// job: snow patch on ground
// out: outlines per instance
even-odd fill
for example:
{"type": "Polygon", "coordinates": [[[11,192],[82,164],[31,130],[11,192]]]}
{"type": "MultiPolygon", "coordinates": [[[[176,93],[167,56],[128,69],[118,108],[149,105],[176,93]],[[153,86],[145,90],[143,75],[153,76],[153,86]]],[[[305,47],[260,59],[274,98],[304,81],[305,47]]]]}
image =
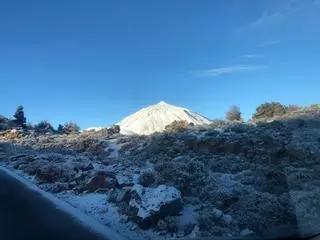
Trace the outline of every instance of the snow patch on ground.
{"type": "Polygon", "coordinates": [[[118,140],[116,139],[112,139],[107,141],[108,142],[108,146],[105,150],[106,152],[110,152],[109,156],[107,157],[114,159],[118,159],[119,157],[119,146],[118,146],[116,141],[118,140]]]}
{"type": "Polygon", "coordinates": [[[141,185],[137,184],[132,187],[131,192],[136,192],[140,198],[141,202],[137,203],[135,199],[132,199],[129,204],[138,208],[138,212],[137,216],[144,218],[149,217],[152,212],[158,212],[163,204],[167,202],[170,202],[181,198],[180,193],[177,189],[173,187],[169,187],[164,185],[160,185],[156,188],[145,188],[141,185]]]}
{"type": "Polygon", "coordinates": [[[57,195],[61,199],[67,202],[74,207],[78,209],[85,214],[92,217],[97,220],[102,224],[109,227],[126,238],[127,239],[131,240],[152,239],[156,239],[157,235],[156,233],[149,231],[142,231],[138,229],[134,223],[127,223],[123,219],[123,217],[119,214],[116,206],[107,202],[107,195],[99,193],[92,193],[80,195],[74,195],[67,193],[61,193],[57,195]]]}

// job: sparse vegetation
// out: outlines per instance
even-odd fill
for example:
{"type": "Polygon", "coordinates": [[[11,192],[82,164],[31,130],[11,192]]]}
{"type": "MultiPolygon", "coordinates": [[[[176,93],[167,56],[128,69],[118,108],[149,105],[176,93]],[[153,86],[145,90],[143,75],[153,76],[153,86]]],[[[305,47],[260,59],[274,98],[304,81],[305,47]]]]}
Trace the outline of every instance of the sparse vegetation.
{"type": "Polygon", "coordinates": [[[15,124],[20,127],[25,127],[26,122],[26,118],[24,114],[24,109],[22,105],[19,105],[16,110],[15,114],[14,115],[15,120],[14,121],[15,124]]]}
{"type": "Polygon", "coordinates": [[[55,131],[52,125],[47,121],[44,120],[34,126],[34,129],[36,133],[42,134],[51,133],[51,134],[55,132],[55,131]]]}
{"type": "Polygon", "coordinates": [[[268,103],[269,102],[262,104],[256,108],[256,111],[253,116],[253,119],[258,120],[258,119],[271,118],[277,116],[281,116],[285,114],[286,112],[286,107],[282,105],[278,102],[272,102],[268,103]]]}
{"type": "Polygon", "coordinates": [[[79,133],[80,131],[80,127],[74,122],[70,121],[70,122],[65,123],[62,128],[62,129],[58,127],[58,131],[61,133],[66,134],[72,134],[79,133]]]}
{"type": "Polygon", "coordinates": [[[166,131],[181,132],[186,130],[190,125],[187,121],[183,120],[177,121],[178,120],[174,121],[170,124],[168,124],[165,128],[166,131]]]}
{"type": "Polygon", "coordinates": [[[216,120],[212,120],[210,124],[210,127],[213,128],[227,128],[233,126],[234,124],[235,123],[224,120],[214,119],[216,120]]]}
{"type": "Polygon", "coordinates": [[[59,134],[63,134],[64,133],[63,130],[63,125],[59,124],[57,130],[58,135],[59,134]]]}
{"type": "Polygon", "coordinates": [[[111,134],[116,134],[120,133],[120,126],[118,125],[113,125],[109,128],[108,129],[108,133],[111,134]]]}
{"type": "Polygon", "coordinates": [[[289,104],[291,105],[286,106],[286,110],[287,112],[291,112],[296,111],[301,109],[303,108],[297,105],[289,104]]]}
{"type": "Polygon", "coordinates": [[[231,106],[229,110],[226,114],[226,119],[230,121],[240,121],[241,119],[241,112],[239,107],[234,105],[235,106],[231,106]]]}
{"type": "Polygon", "coordinates": [[[10,129],[10,123],[9,119],[1,115],[0,116],[0,131],[2,131],[10,129]]]}
{"type": "MultiPolygon", "coordinates": [[[[13,143],[12,150],[20,146],[22,150],[15,150],[15,155],[5,156],[5,161],[9,159],[14,168],[36,178],[44,191],[61,192],[67,191],[71,194],[86,194],[88,181],[97,173],[102,174],[102,186],[106,183],[113,187],[107,194],[113,198],[112,202],[118,207],[126,221],[136,221],[131,218],[132,210],[129,204],[132,199],[131,188],[137,183],[143,186],[142,191],[156,188],[162,185],[173,187],[181,193],[183,208],[182,215],[171,216],[157,215],[153,220],[152,227],[166,238],[170,235],[184,234],[187,238],[190,232],[200,238],[215,236],[239,236],[242,231],[264,236],[264,232],[285,223],[295,224],[295,206],[300,212],[303,220],[310,216],[318,220],[318,215],[309,211],[319,205],[315,198],[319,193],[317,186],[319,179],[319,130],[317,115],[320,109],[304,108],[292,105],[284,106],[278,103],[269,103],[257,109],[258,115],[262,121],[250,124],[237,121],[215,120],[212,124],[191,128],[187,121],[176,121],[168,125],[165,133],[157,133],[150,136],[124,135],[115,136],[121,129],[116,125],[96,131],[72,135],[73,130],[68,131],[70,124],[59,125],[58,132],[67,135],[46,135],[38,136],[31,131],[19,128],[3,132],[1,140],[13,143]],[[193,219],[182,228],[180,222],[185,210],[188,214],[189,209],[193,219]],[[306,111],[313,118],[301,118],[306,111]],[[278,116],[282,117],[269,122],[269,118],[278,116]],[[295,194],[290,197],[288,192],[294,190],[295,194]],[[106,165],[109,170],[104,172],[106,165]]],[[[52,132],[52,126],[46,120],[34,126],[36,133],[52,132]]],[[[9,124],[10,120],[0,116],[0,126],[9,124]]],[[[70,128],[79,131],[78,127],[70,128]]],[[[99,187],[99,191],[107,190],[99,187]]]]}

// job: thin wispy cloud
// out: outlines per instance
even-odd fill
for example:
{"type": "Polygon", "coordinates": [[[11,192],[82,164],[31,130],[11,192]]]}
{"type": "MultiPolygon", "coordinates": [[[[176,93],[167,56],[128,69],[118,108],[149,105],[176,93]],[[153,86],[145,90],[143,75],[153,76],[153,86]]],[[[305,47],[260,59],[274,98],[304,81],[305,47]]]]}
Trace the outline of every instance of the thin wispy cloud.
{"type": "Polygon", "coordinates": [[[269,26],[273,26],[274,24],[278,24],[283,21],[284,21],[290,17],[294,17],[296,13],[300,13],[303,12],[307,13],[308,9],[313,8],[319,6],[320,0],[286,0],[282,1],[279,1],[277,5],[273,8],[267,9],[256,19],[255,19],[248,23],[244,26],[239,29],[240,31],[248,29],[252,29],[264,27],[269,26]]]}
{"type": "Polygon", "coordinates": [[[286,13],[284,12],[277,12],[269,13],[265,12],[261,17],[249,23],[247,27],[256,27],[270,23],[277,21],[285,17],[286,13]]]}
{"type": "Polygon", "coordinates": [[[259,44],[257,45],[255,46],[259,48],[260,48],[272,45],[279,44],[281,41],[279,39],[275,39],[273,40],[267,41],[259,44]]]}
{"type": "Polygon", "coordinates": [[[229,66],[217,68],[208,69],[197,71],[196,71],[192,73],[193,77],[216,77],[221,75],[238,73],[241,72],[246,72],[259,70],[266,67],[267,66],[255,65],[232,65],[234,66],[229,66]]]}
{"type": "Polygon", "coordinates": [[[242,58],[253,59],[259,59],[263,58],[263,55],[259,54],[247,54],[242,56],[244,57],[242,58]]]}

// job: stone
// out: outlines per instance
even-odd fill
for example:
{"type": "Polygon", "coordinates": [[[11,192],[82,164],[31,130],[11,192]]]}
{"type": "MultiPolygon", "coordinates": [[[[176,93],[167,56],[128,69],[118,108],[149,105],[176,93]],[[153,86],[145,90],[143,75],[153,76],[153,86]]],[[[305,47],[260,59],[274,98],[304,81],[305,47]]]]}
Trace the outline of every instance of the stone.
{"type": "MultiPolygon", "coordinates": [[[[37,173],[37,171],[48,164],[49,164],[48,161],[40,159],[30,162],[27,164],[19,165],[18,163],[18,169],[29,175],[33,175],[37,173]]],[[[15,167],[15,163],[16,164],[20,161],[18,161],[13,164],[14,168],[15,167]]]]}
{"type": "Polygon", "coordinates": [[[53,193],[57,193],[67,190],[69,190],[69,185],[68,183],[64,183],[59,182],[52,184],[50,191],[53,193]]]}
{"type": "Polygon", "coordinates": [[[72,181],[70,182],[69,183],[69,188],[71,189],[77,186],[77,182],[76,181],[72,181]]]}
{"type": "Polygon", "coordinates": [[[16,161],[22,158],[28,157],[28,155],[26,154],[17,154],[19,155],[15,155],[11,157],[10,156],[10,161],[13,161],[11,162],[16,161]]]}
{"type": "Polygon", "coordinates": [[[184,156],[177,156],[179,157],[175,157],[172,161],[177,162],[186,162],[186,160],[184,156]]]}
{"type": "Polygon", "coordinates": [[[125,201],[129,202],[131,195],[131,187],[123,187],[123,188],[119,190],[116,200],[116,202],[120,202],[125,201]]]}
{"type": "Polygon", "coordinates": [[[88,191],[92,192],[100,188],[105,188],[105,185],[106,179],[105,175],[101,174],[99,174],[89,179],[86,185],[88,191]]]}
{"type": "Polygon", "coordinates": [[[231,215],[225,214],[224,214],[221,219],[223,222],[224,223],[227,225],[231,224],[233,220],[231,215]]]}
{"type": "Polygon", "coordinates": [[[255,233],[251,230],[247,228],[244,229],[240,231],[240,236],[244,237],[255,233]]]}
{"type": "Polygon", "coordinates": [[[178,214],[182,208],[182,202],[181,195],[180,191],[175,188],[170,186],[160,185],[155,188],[144,187],[139,184],[137,184],[132,187],[131,192],[131,199],[129,203],[131,218],[134,221],[138,224],[141,229],[146,229],[155,224],[159,218],[163,218],[167,216],[173,216],[178,214]]]}
{"type": "Polygon", "coordinates": [[[219,218],[220,220],[223,215],[223,212],[220,210],[215,208],[211,210],[213,211],[211,212],[213,217],[218,220],[219,218]]]}
{"type": "Polygon", "coordinates": [[[145,187],[150,187],[155,181],[155,173],[151,171],[144,171],[146,172],[142,172],[138,179],[138,183],[145,187]]]}
{"type": "Polygon", "coordinates": [[[133,183],[132,180],[129,178],[130,177],[122,174],[117,174],[115,177],[117,186],[122,187],[129,186],[133,186],[133,183]]]}
{"type": "Polygon", "coordinates": [[[135,231],[137,228],[137,226],[133,225],[130,227],[130,231],[135,231]]]}
{"type": "Polygon", "coordinates": [[[94,168],[94,167],[92,163],[90,163],[83,169],[86,171],[95,169],[94,168]]]}
{"type": "Polygon", "coordinates": [[[52,183],[57,181],[57,180],[65,175],[65,173],[64,169],[54,165],[46,165],[48,166],[44,166],[36,171],[36,178],[41,181],[47,183],[52,183]]]}
{"type": "Polygon", "coordinates": [[[114,188],[116,185],[116,179],[111,177],[106,177],[105,179],[105,183],[104,187],[107,188],[114,188]]]}
{"type": "Polygon", "coordinates": [[[159,231],[166,231],[167,229],[167,223],[162,219],[161,219],[157,222],[156,227],[156,229],[159,231]]]}
{"type": "Polygon", "coordinates": [[[107,201],[113,203],[115,203],[117,201],[118,191],[120,190],[116,189],[113,188],[109,190],[107,196],[107,201]]]}
{"type": "Polygon", "coordinates": [[[107,200],[110,202],[115,203],[119,203],[124,201],[129,202],[130,198],[131,191],[130,193],[131,187],[124,187],[120,189],[113,188],[108,191],[108,195],[107,200]]]}
{"type": "Polygon", "coordinates": [[[75,176],[75,181],[79,183],[80,182],[86,178],[86,174],[83,172],[82,171],[78,172],[75,176]]]}

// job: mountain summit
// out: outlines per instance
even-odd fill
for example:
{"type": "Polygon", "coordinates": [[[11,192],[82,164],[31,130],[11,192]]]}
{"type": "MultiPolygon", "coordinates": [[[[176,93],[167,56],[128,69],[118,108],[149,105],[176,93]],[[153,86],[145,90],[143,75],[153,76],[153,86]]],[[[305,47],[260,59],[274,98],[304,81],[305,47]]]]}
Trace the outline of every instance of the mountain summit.
{"type": "Polygon", "coordinates": [[[162,101],[157,104],[144,108],[129,116],[124,119],[118,123],[120,126],[122,133],[127,134],[133,134],[131,133],[140,134],[151,134],[155,132],[159,132],[164,131],[166,125],[171,123],[176,120],[185,120],[190,123],[194,123],[195,125],[206,124],[211,123],[208,119],[188,109],[171,105],[162,101]]]}

